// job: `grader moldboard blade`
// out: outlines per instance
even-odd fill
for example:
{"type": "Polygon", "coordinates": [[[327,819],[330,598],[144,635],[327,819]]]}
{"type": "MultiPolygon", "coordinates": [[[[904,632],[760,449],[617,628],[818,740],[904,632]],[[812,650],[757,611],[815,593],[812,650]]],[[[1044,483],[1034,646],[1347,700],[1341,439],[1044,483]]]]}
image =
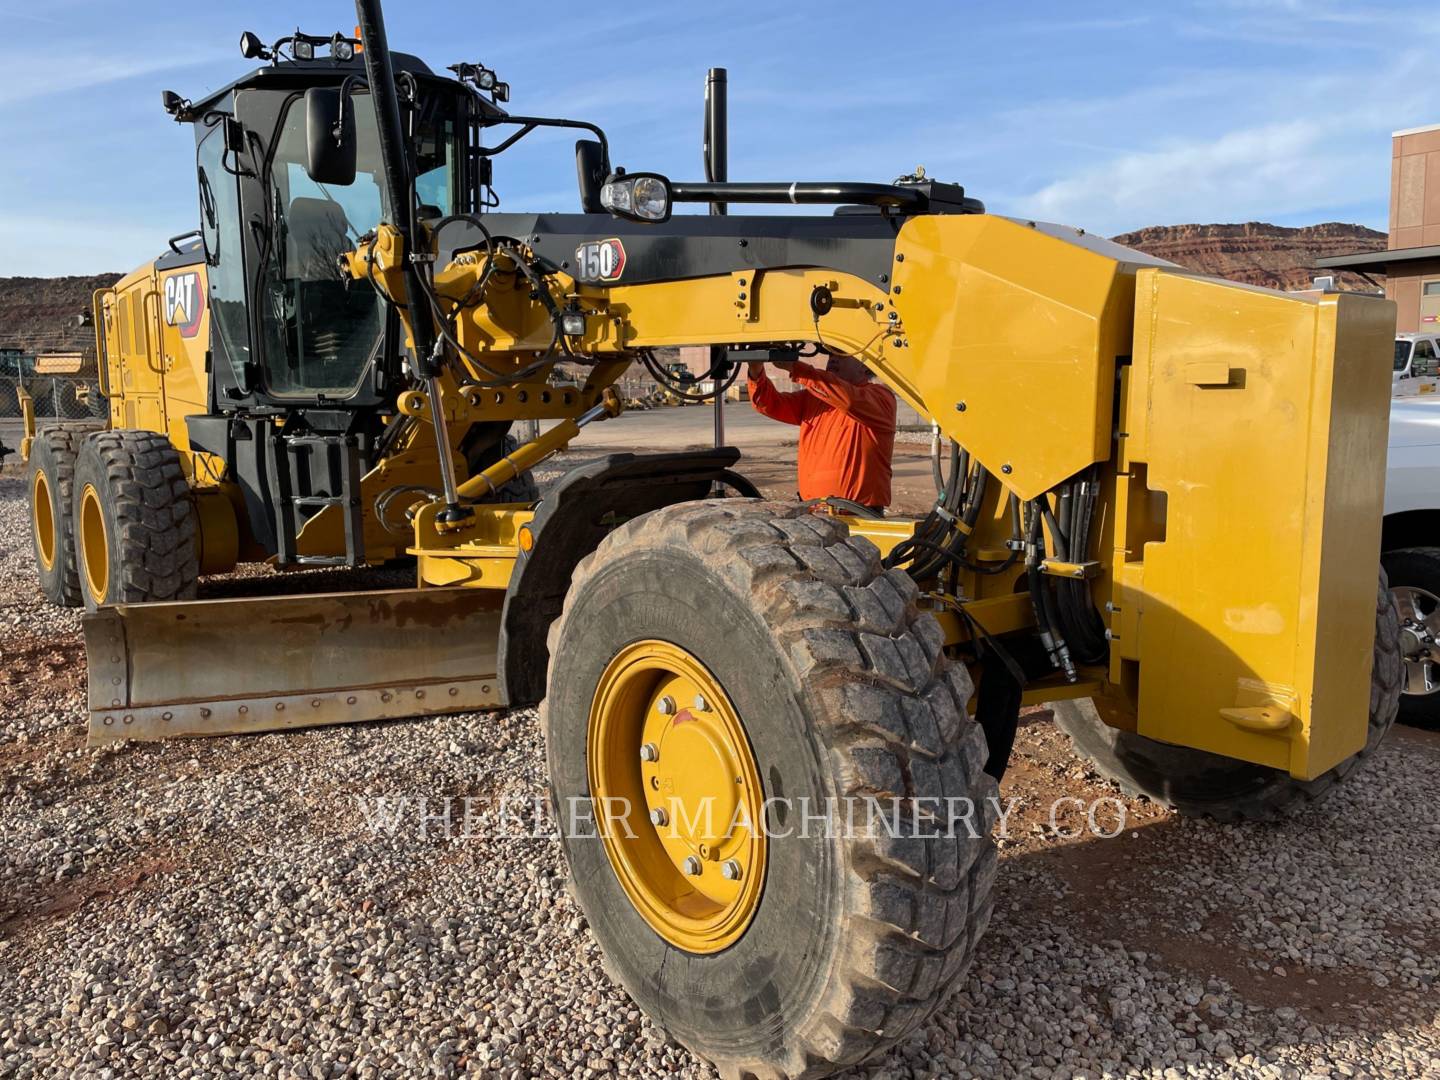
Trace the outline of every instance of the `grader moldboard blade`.
{"type": "Polygon", "coordinates": [[[83,619],[89,678],[89,744],[253,732],[492,708],[501,704],[497,679],[496,648],[502,598],[491,591],[461,587],[124,605],[103,608],[83,619]]]}

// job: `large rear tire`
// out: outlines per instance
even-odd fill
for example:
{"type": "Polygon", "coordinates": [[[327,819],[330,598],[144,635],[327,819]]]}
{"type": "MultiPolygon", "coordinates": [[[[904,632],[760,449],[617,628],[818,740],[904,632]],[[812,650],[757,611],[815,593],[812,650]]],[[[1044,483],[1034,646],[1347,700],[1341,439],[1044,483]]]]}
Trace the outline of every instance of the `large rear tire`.
{"type": "Polygon", "coordinates": [[[1090,700],[1053,702],[1056,724],[1068,734],[1076,751],[1131,796],[1143,795],[1191,816],[1207,816],[1226,822],[1272,820],[1288,815],[1322,798],[1360,766],[1366,757],[1378,746],[1395,721],[1403,678],[1398,622],[1383,570],[1376,602],[1376,631],[1366,745],[1357,753],[1311,781],[1300,781],[1281,771],[1198,750],[1163,743],[1104,724],[1090,700]]]}
{"type": "Polygon", "coordinates": [[[28,465],[28,485],[36,569],[41,591],[52,604],[64,607],[79,607],[82,601],[76,558],[72,508],[77,449],[86,432],[66,427],[49,427],[36,434],[28,465]]]}
{"type": "Polygon", "coordinates": [[[659,1026],[730,1078],[820,1076],[880,1053],[924,1022],[960,979],[990,918],[995,782],[985,774],[984,733],[964,712],[973,689],[967,671],[943,657],[940,627],[916,606],[916,589],[904,573],[882,571],[875,546],[792,504],[719,500],[680,504],[634,519],[608,536],[577,568],[562,615],[551,628],[548,694],[542,705],[552,792],[574,890],[614,975],[659,1026]],[[693,834],[678,847],[642,803],[620,815],[635,831],[568,828],[574,806],[619,793],[706,788],[707,762],[715,762],[713,787],[724,804],[762,801],[759,837],[710,856],[693,834]],[[901,810],[900,830],[833,827],[822,816],[833,800],[868,797],[901,810]],[[966,799],[974,802],[973,824],[946,829],[946,808],[962,815],[966,799]],[[764,875],[748,893],[743,889],[752,872],[764,875]]]}
{"type": "Polygon", "coordinates": [[[102,605],[188,599],[194,599],[199,570],[195,507],[178,454],[164,435],[148,431],[122,430],[92,434],[81,446],[75,469],[73,514],[75,523],[77,564],[84,602],[91,611],[102,605]]]}

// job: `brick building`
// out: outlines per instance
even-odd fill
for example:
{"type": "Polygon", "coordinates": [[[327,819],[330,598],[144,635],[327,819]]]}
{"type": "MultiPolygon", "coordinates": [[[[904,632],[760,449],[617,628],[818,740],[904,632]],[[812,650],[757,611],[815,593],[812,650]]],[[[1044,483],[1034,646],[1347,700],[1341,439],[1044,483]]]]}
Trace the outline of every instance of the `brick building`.
{"type": "Polygon", "coordinates": [[[1440,124],[1394,132],[1392,139],[1392,167],[1388,250],[1334,256],[1316,260],[1321,269],[1344,269],[1367,274],[1384,274],[1386,295],[1397,303],[1397,331],[1440,330],[1440,124]]]}

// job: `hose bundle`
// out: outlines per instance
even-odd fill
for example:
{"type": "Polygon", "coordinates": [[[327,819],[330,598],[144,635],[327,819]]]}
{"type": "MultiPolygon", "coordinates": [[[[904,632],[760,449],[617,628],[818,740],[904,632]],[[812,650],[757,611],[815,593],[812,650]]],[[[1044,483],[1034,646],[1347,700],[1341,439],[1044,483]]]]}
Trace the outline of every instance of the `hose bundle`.
{"type": "Polygon", "coordinates": [[[723,353],[712,364],[708,371],[692,380],[690,384],[683,383],[672,376],[649,349],[641,349],[637,352],[643,365],[651,376],[662,388],[683,400],[695,403],[707,402],[728,391],[738,377],[740,365],[729,361],[723,353]],[[686,390],[684,386],[715,379],[717,384],[709,393],[703,393],[686,390]],[[717,382],[722,376],[725,382],[717,382]]]}
{"type": "MultiPolygon", "coordinates": [[[[1056,488],[1056,507],[1052,508],[1047,496],[1038,500],[1044,508],[1045,520],[1056,545],[1056,557],[1063,562],[1085,563],[1090,550],[1090,534],[1094,525],[1094,507],[1101,491],[1092,467],[1078,480],[1067,481],[1056,488]]],[[[1071,654],[1082,664],[1103,664],[1110,652],[1104,631],[1104,621],[1096,610],[1086,581],[1054,576],[1051,580],[1058,631],[1070,647],[1071,654]]]]}
{"type": "Polygon", "coordinates": [[[1012,566],[1019,553],[1014,552],[1002,563],[991,566],[977,565],[966,557],[965,549],[979,516],[991,475],[955,441],[950,440],[948,474],[941,462],[940,441],[938,434],[932,444],[932,470],[937,490],[937,501],[909,538],[896,545],[883,561],[887,568],[903,567],[917,581],[932,580],[948,570],[953,578],[963,568],[979,574],[996,574],[1012,566]]]}

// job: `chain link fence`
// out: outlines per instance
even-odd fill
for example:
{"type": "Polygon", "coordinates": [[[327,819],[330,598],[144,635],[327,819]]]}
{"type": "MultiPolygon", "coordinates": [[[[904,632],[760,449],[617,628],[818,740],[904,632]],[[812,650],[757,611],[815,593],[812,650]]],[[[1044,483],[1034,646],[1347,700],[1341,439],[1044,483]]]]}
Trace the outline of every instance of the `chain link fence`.
{"type": "Polygon", "coordinates": [[[0,418],[21,418],[19,390],[22,386],[33,398],[37,423],[56,420],[79,420],[103,418],[108,415],[108,403],[100,393],[98,382],[93,377],[58,375],[0,375],[0,418]]]}

